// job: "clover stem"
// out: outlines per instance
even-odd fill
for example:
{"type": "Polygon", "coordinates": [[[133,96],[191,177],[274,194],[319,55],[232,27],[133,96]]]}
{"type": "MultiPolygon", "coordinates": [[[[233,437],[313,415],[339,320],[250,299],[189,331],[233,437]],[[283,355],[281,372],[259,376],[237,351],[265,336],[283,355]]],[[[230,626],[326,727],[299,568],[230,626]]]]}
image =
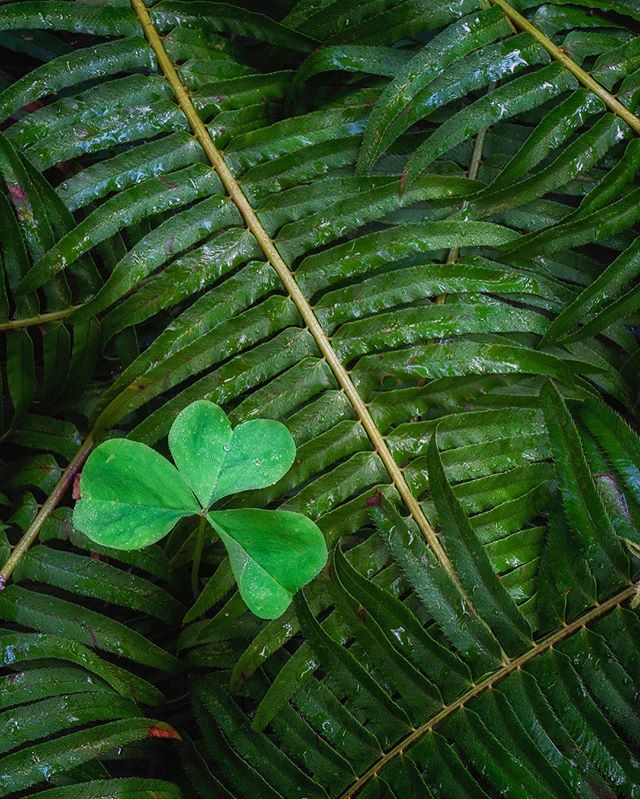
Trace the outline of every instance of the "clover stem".
{"type": "Polygon", "coordinates": [[[191,583],[194,600],[199,595],[199,575],[202,553],[204,545],[204,535],[206,520],[205,516],[202,514],[197,530],[191,576],[191,583]]]}

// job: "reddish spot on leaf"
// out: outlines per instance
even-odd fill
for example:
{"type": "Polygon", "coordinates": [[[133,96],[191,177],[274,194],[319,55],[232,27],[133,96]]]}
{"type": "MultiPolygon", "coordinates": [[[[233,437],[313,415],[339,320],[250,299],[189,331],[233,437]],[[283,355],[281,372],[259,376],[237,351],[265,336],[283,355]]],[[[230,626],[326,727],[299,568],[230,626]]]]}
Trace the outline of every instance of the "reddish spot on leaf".
{"type": "Polygon", "coordinates": [[[154,726],[149,727],[148,730],[149,737],[162,738],[174,739],[178,740],[182,740],[181,737],[177,731],[171,727],[167,725],[166,727],[154,726]]]}
{"type": "Polygon", "coordinates": [[[90,558],[96,560],[100,561],[101,560],[101,556],[98,552],[92,551],[90,553],[90,558]]]}
{"type": "Polygon", "coordinates": [[[159,182],[167,188],[171,189],[175,189],[175,184],[170,181],[163,175],[158,175],[157,178],[159,182]]]}
{"type": "Polygon", "coordinates": [[[72,491],[72,500],[78,500],[81,498],[80,483],[81,473],[77,473],[74,477],[72,491]]]}
{"type": "Polygon", "coordinates": [[[25,193],[21,187],[17,184],[9,184],[8,187],[9,193],[11,197],[16,203],[23,204],[27,204],[27,197],[25,193]]]}
{"type": "Polygon", "coordinates": [[[408,173],[404,170],[400,178],[399,185],[399,193],[400,195],[404,193],[404,189],[406,181],[408,177],[408,173]]]}
{"type": "Polygon", "coordinates": [[[374,495],[366,499],[366,506],[378,507],[381,505],[382,499],[382,492],[378,489],[374,495]]]}
{"type": "Polygon", "coordinates": [[[91,641],[93,647],[98,648],[98,642],[95,633],[94,629],[90,626],[86,626],[86,631],[91,641]]]}

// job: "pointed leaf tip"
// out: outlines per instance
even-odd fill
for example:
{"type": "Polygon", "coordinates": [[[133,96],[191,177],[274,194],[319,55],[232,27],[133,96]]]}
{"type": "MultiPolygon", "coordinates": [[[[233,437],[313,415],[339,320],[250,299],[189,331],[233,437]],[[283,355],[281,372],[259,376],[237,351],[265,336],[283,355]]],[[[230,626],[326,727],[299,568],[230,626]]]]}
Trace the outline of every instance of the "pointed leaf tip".
{"type": "Polygon", "coordinates": [[[181,736],[174,728],[167,724],[159,723],[156,725],[151,725],[148,730],[149,737],[173,739],[178,740],[182,740],[181,736]]]}

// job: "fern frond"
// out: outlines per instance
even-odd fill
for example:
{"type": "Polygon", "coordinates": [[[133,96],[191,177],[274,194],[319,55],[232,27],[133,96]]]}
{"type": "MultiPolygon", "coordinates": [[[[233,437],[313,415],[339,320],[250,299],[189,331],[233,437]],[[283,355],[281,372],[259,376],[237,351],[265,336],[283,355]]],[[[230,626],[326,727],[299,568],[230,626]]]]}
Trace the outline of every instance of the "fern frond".
{"type": "Polygon", "coordinates": [[[328,797],[631,797],[637,792],[634,652],[638,642],[638,614],[625,608],[638,577],[633,545],[640,518],[636,471],[638,156],[636,9],[628,2],[525,4],[391,0],[286,0],[269,8],[176,0],[94,4],[31,0],[0,7],[0,45],[29,55],[31,72],[14,63],[0,93],[4,294],[0,293],[0,329],[7,333],[3,369],[4,433],[11,464],[0,489],[14,507],[7,517],[0,599],[7,707],[18,721],[0,772],[17,775],[4,793],[45,789],[44,797],[178,796],[178,789],[138,768],[151,755],[142,742],[175,733],[143,715],[159,715],[184,731],[183,765],[201,796],[328,797]],[[71,527],[67,496],[86,455],[110,431],[160,448],[177,412],[202,397],[223,405],[233,424],[262,415],[285,421],[298,446],[298,460],[277,485],[228,500],[225,507],[265,507],[299,511],[316,520],[335,553],[330,569],[309,585],[283,617],[266,623],[246,612],[219,541],[206,542],[195,604],[187,597],[188,569],[198,550],[193,524],[179,524],[164,547],[123,554],[92,545],[71,527]],[[157,710],[160,686],[178,694],[157,710]],[[38,772],[29,750],[53,769],[38,772]],[[71,714],[84,728],[65,731],[71,714]]]}

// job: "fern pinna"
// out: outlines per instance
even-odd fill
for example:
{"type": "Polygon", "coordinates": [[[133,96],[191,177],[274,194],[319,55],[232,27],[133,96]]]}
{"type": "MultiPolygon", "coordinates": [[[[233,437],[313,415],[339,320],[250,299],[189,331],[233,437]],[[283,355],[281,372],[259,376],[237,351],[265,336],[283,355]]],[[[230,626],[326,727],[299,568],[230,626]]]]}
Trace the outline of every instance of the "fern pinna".
{"type": "Polygon", "coordinates": [[[51,799],[378,797],[589,799],[640,796],[637,652],[640,629],[634,602],[640,542],[640,445],[637,434],[640,117],[639,11],[631,0],[558,3],[458,0],[314,0],[259,2],[22,0],[0,4],[0,162],[3,491],[0,713],[0,796],[51,799]],[[298,446],[295,463],[276,484],[226,499],[221,507],[295,511],[318,523],[330,552],[329,564],[278,619],[257,619],[237,592],[225,548],[186,517],[164,543],[131,553],[93,543],[71,524],[82,464],[104,437],[128,438],[167,453],[166,436],[180,411],[203,399],[221,406],[234,426],[259,417],[283,421],[298,446]]]}

